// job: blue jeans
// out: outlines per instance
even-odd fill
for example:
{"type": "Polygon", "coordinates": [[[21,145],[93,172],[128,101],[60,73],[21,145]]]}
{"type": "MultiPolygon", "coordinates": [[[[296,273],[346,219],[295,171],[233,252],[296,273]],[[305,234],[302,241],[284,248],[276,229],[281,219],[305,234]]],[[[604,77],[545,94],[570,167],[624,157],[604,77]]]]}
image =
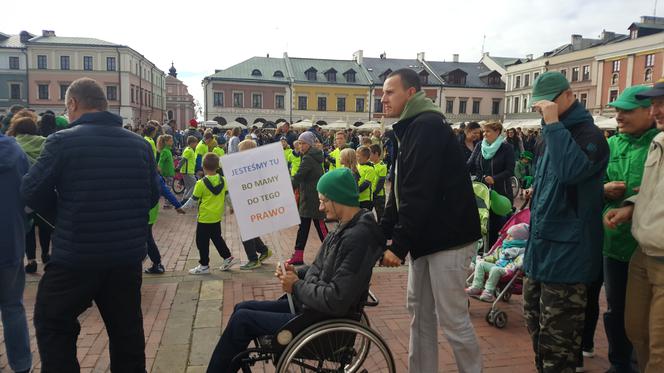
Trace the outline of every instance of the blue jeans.
{"type": "Polygon", "coordinates": [[[6,268],[0,268],[0,311],[4,332],[4,336],[9,364],[12,370],[17,371],[25,371],[30,369],[32,365],[32,357],[30,347],[29,333],[25,310],[23,306],[23,295],[25,284],[25,273],[22,264],[17,266],[6,268]]]}
{"type": "Polygon", "coordinates": [[[284,325],[296,315],[290,313],[287,298],[274,301],[248,301],[237,304],[216,346],[207,369],[207,373],[219,373],[236,372],[241,368],[237,365],[231,366],[232,359],[238,354],[246,350],[250,342],[255,338],[266,335],[273,335],[284,325]]]}

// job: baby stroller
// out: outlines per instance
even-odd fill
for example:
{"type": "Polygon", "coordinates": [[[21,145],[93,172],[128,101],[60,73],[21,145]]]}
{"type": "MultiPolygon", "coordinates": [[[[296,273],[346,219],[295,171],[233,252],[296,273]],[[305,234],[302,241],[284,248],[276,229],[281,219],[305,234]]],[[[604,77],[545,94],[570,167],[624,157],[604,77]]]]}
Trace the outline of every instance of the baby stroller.
{"type": "MultiPolygon", "coordinates": [[[[498,308],[498,301],[508,302],[513,294],[519,295],[522,294],[523,280],[523,271],[519,266],[516,270],[501,277],[496,287],[497,296],[492,305],[485,318],[486,322],[500,329],[504,328],[507,324],[507,314],[498,308]]],[[[514,214],[501,229],[499,232],[499,238],[490,250],[485,254],[491,254],[500,247],[507,236],[507,232],[510,227],[517,224],[530,222],[530,210],[527,207],[514,214]]],[[[467,281],[471,283],[473,279],[472,274],[467,281]]]]}
{"type": "Polygon", "coordinates": [[[490,189],[484,184],[473,180],[472,184],[480,219],[480,223],[482,239],[481,240],[482,246],[478,248],[478,252],[486,253],[489,249],[489,241],[488,237],[489,233],[489,220],[491,199],[490,198],[490,189]]]}

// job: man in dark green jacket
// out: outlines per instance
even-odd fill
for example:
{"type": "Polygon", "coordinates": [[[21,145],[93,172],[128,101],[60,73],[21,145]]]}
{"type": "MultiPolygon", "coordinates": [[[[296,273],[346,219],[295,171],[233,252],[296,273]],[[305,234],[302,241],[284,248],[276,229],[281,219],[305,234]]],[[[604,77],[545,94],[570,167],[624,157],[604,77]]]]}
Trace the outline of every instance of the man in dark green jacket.
{"type": "MultiPolygon", "coordinates": [[[[642,178],[650,143],[659,132],[650,113],[651,99],[638,100],[636,95],[651,88],[642,85],[627,88],[616,100],[608,104],[616,109],[619,134],[615,135],[608,139],[610,154],[604,188],[605,205],[604,212],[622,206],[625,199],[637,194],[642,178]]],[[[603,247],[604,261],[604,279],[607,302],[607,309],[604,315],[604,325],[609,345],[609,358],[613,371],[617,373],[630,373],[637,370],[632,365],[632,345],[626,335],[624,314],[629,262],[638,244],[631,233],[631,222],[626,222],[613,229],[605,226],[603,247]]]]}
{"type": "Polygon", "coordinates": [[[581,332],[583,331],[587,296],[586,284],[595,281],[599,276],[602,259],[601,249],[603,232],[601,215],[603,204],[603,181],[609,153],[607,144],[600,130],[595,126],[591,115],[575,98],[565,77],[557,72],[545,72],[534,82],[532,105],[542,116],[542,136],[543,144],[537,157],[531,209],[531,233],[524,259],[526,278],[524,285],[524,314],[535,352],[537,372],[565,373],[574,372],[580,352],[581,332]]]}

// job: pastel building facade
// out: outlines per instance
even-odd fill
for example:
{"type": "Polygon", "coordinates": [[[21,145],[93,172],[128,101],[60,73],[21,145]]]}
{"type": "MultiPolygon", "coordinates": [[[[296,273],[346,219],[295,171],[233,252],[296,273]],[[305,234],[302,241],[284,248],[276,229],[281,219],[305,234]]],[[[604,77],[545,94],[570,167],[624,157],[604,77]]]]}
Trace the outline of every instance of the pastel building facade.
{"type": "Polygon", "coordinates": [[[166,89],[166,120],[175,120],[175,129],[182,129],[186,128],[189,120],[196,117],[196,114],[193,96],[189,93],[188,88],[182,81],[177,78],[177,72],[173,64],[172,65],[165,79],[166,89]]]}

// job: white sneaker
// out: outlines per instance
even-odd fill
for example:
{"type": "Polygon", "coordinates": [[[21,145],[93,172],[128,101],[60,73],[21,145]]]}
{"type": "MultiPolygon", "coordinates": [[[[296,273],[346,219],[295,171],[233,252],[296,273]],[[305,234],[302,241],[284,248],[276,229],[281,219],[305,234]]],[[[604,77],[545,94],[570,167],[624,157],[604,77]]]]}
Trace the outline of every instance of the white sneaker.
{"type": "Polygon", "coordinates": [[[190,269],[189,272],[190,274],[195,275],[209,274],[210,272],[209,266],[204,266],[199,264],[199,265],[194,268],[190,269]]]}
{"type": "Polygon", "coordinates": [[[594,349],[592,349],[588,351],[582,351],[582,353],[583,357],[592,358],[595,356],[594,353],[594,349]]]}
{"type": "Polygon", "coordinates": [[[229,256],[231,257],[225,259],[220,267],[221,272],[222,271],[226,271],[230,269],[233,265],[237,263],[237,261],[233,256],[229,256]]]}
{"type": "Polygon", "coordinates": [[[575,372],[577,373],[581,373],[585,372],[585,368],[583,366],[581,367],[576,367],[575,372]]]}

